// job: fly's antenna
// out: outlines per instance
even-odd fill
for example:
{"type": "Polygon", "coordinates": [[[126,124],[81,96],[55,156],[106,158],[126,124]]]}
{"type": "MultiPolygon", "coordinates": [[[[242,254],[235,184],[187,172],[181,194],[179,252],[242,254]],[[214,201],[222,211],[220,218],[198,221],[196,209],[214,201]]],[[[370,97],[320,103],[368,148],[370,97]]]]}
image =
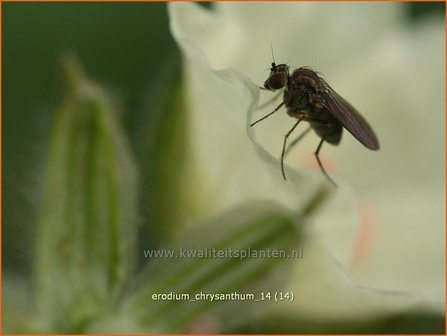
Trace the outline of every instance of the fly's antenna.
{"type": "Polygon", "coordinates": [[[274,59],[273,45],[271,41],[271,51],[273,63],[277,64],[276,63],[275,58],[274,59]]]}

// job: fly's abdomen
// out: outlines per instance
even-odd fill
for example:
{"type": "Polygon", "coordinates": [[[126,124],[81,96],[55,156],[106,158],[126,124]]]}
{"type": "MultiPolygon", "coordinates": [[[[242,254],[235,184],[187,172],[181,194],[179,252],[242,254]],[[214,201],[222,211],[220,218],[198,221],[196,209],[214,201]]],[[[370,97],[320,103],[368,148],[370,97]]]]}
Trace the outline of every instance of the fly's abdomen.
{"type": "Polygon", "coordinates": [[[343,128],[341,124],[337,123],[332,123],[326,124],[324,125],[318,122],[310,122],[311,126],[319,136],[325,140],[325,141],[334,145],[336,145],[340,142],[342,134],[343,128]]]}
{"type": "Polygon", "coordinates": [[[317,121],[310,121],[311,126],[319,136],[329,143],[336,145],[340,142],[342,134],[343,127],[330,113],[327,109],[314,107],[309,112],[308,116],[317,121]]]}

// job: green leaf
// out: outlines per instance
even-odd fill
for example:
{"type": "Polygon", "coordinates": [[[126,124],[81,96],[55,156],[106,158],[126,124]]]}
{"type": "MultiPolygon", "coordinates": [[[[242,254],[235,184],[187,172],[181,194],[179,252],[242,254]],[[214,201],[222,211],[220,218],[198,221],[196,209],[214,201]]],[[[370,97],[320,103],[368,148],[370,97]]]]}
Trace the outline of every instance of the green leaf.
{"type": "Polygon", "coordinates": [[[25,278],[9,272],[4,272],[2,279],[2,289],[3,297],[2,302],[3,306],[2,323],[2,332],[5,334],[22,334],[45,333],[51,333],[46,322],[38,318],[35,310],[35,306],[30,301],[30,297],[32,297],[32,289],[29,283],[25,278]]]}
{"type": "Polygon", "coordinates": [[[305,220],[312,214],[315,204],[320,204],[327,195],[327,190],[322,190],[313,197],[313,203],[302,209],[301,216],[273,202],[257,202],[241,205],[194,228],[184,234],[173,243],[159,250],[141,251],[147,258],[148,263],[133,291],[125,301],[119,314],[97,326],[96,332],[109,332],[119,330],[130,332],[171,333],[192,331],[206,321],[211,321],[215,326],[214,332],[230,325],[234,325],[247,320],[276,303],[273,299],[260,301],[262,293],[275,293],[284,289],[291,271],[291,264],[299,262],[299,254],[305,220]],[[287,257],[261,256],[268,251],[285,252],[287,257]],[[251,258],[243,258],[242,253],[250,253],[251,258]],[[157,257],[153,253],[167,253],[157,257]],[[254,299],[247,299],[250,295],[254,295],[254,299]]]}
{"type": "Polygon", "coordinates": [[[290,316],[278,315],[267,318],[252,320],[249,325],[235,329],[226,331],[229,333],[246,334],[335,334],[374,334],[378,335],[387,334],[443,334],[445,330],[445,322],[444,315],[437,313],[432,313],[422,312],[417,309],[411,309],[402,313],[389,314],[379,317],[375,316],[360,320],[344,319],[331,319],[327,320],[323,317],[315,319],[310,319],[299,316],[290,316]]]}
{"type": "Polygon", "coordinates": [[[37,300],[40,313],[54,325],[54,331],[81,332],[90,319],[108,307],[108,303],[113,301],[134,267],[133,250],[136,232],[135,222],[136,206],[136,170],[126,139],[117,120],[112,101],[105,91],[86,77],[76,60],[66,57],[63,68],[66,76],[67,90],[63,101],[55,113],[49,142],[45,181],[43,188],[43,201],[38,227],[36,250],[37,260],[36,264],[37,300]]]}
{"type": "Polygon", "coordinates": [[[159,73],[153,80],[153,85],[150,89],[146,98],[145,106],[142,113],[137,113],[134,137],[137,150],[139,164],[141,168],[141,210],[147,222],[141,227],[140,244],[157,246],[162,242],[171,239],[177,230],[183,227],[185,213],[194,208],[194,198],[189,195],[186,187],[191,177],[186,166],[189,159],[190,151],[188,137],[188,123],[184,98],[184,88],[180,79],[181,75],[179,58],[176,53],[160,64],[159,73]],[[175,207],[175,211],[171,210],[175,207]]]}

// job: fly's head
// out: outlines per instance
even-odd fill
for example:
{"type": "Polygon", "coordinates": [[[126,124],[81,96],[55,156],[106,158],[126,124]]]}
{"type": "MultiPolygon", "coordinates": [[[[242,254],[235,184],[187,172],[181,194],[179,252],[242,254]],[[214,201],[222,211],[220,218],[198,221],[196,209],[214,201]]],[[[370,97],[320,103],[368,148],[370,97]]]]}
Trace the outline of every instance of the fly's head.
{"type": "Polygon", "coordinates": [[[289,78],[289,67],[285,64],[278,64],[277,66],[275,62],[273,62],[270,70],[271,70],[269,77],[267,79],[264,84],[264,88],[268,90],[274,91],[282,88],[286,85],[289,78]]]}

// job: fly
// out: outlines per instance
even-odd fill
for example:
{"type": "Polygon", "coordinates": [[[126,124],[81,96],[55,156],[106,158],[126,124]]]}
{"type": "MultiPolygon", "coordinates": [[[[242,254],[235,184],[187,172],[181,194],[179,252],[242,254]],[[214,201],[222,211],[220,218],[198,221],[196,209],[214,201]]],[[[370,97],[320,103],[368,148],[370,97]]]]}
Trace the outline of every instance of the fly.
{"type": "Polygon", "coordinates": [[[302,121],[309,122],[310,126],[321,139],[314,153],[321,171],[330,182],[336,187],[335,183],[323,167],[319,155],[323,142],[327,142],[333,145],[338,145],[341,139],[343,128],[350,132],[357,140],[370,150],[379,150],[379,142],[373,130],[367,122],[354,107],[332,89],[328,83],[316,72],[308,67],[300,67],[289,74],[289,66],[285,64],[276,64],[274,61],[271,65],[270,73],[262,89],[274,91],[284,88],[283,100],[272,112],[249,125],[253,126],[278,111],[282,106],[286,107],[289,116],[298,119],[285,136],[281,156],[281,169],[284,180],[286,180],[284,168],[284,158],[286,151],[287,139],[302,121]]]}

